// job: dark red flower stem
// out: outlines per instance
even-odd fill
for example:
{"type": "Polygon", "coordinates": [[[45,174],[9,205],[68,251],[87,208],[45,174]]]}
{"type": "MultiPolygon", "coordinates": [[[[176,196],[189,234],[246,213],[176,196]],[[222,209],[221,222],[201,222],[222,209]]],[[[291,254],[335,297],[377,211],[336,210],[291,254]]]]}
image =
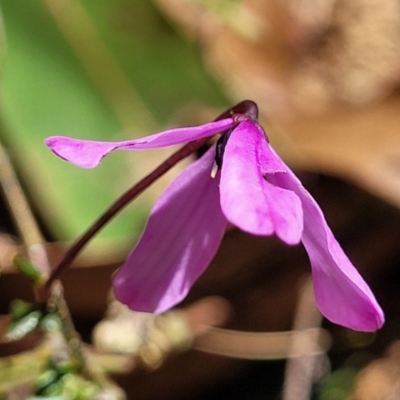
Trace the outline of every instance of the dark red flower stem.
{"type": "MultiPolygon", "coordinates": [[[[93,224],[68,250],[61,261],[51,273],[44,286],[42,294],[44,300],[48,297],[49,290],[52,284],[66,268],[70,266],[73,261],[80,252],[91,239],[116,215],[126,206],[133,201],[136,197],[181,160],[189,156],[205,145],[210,138],[203,138],[189,143],[173,154],[148,175],[127,191],[108,208],[93,224]]],[[[227,118],[234,117],[241,114],[250,117],[256,121],[258,117],[258,109],[256,103],[249,100],[245,100],[220,115],[215,121],[227,118]]]]}

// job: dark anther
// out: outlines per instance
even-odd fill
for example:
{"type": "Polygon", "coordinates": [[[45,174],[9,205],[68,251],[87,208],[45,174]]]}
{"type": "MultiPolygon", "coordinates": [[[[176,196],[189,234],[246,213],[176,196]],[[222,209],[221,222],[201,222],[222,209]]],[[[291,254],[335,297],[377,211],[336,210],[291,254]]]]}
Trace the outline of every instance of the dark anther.
{"type": "Polygon", "coordinates": [[[222,166],[222,161],[225,148],[226,145],[233,130],[234,129],[229,129],[224,135],[220,136],[216,144],[216,151],[215,162],[219,170],[222,166]]]}
{"type": "MultiPolygon", "coordinates": [[[[258,119],[259,113],[257,104],[253,101],[249,100],[244,100],[226,111],[217,117],[214,121],[222,120],[228,118],[232,118],[234,121],[236,126],[241,122],[248,120],[252,121],[258,125],[258,119]]],[[[224,150],[231,133],[234,128],[228,130],[220,133],[221,135],[217,142],[216,147],[216,151],[215,162],[219,170],[222,165],[224,150]]],[[[200,156],[204,154],[209,146],[204,146],[198,150],[197,155],[200,156]]]]}
{"type": "MultiPolygon", "coordinates": [[[[237,124],[245,120],[250,119],[257,124],[258,118],[258,108],[257,104],[253,101],[249,100],[244,100],[228,110],[221,114],[215,121],[224,119],[225,118],[233,118],[237,124]]],[[[234,128],[232,128],[225,132],[221,132],[221,136],[218,140],[216,146],[216,151],[215,162],[219,170],[222,166],[223,156],[226,144],[229,139],[230,135],[234,128]]]]}

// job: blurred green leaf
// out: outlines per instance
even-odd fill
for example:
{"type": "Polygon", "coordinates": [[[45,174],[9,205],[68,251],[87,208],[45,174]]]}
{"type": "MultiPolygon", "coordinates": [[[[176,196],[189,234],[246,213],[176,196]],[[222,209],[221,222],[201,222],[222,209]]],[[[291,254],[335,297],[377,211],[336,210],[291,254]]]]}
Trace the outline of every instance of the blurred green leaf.
{"type": "Polygon", "coordinates": [[[26,400],[65,400],[65,397],[61,396],[42,397],[34,396],[35,397],[30,397],[26,400]]]}
{"type": "Polygon", "coordinates": [[[30,312],[32,311],[34,307],[32,303],[29,303],[23,300],[17,299],[15,299],[11,304],[10,309],[10,313],[12,317],[13,321],[19,320],[20,319],[24,317],[30,312]]]}
{"type": "MultiPolygon", "coordinates": [[[[82,170],[55,157],[43,144],[44,138],[58,134],[98,140],[120,140],[132,135],[141,136],[156,130],[168,121],[174,111],[188,103],[202,103],[210,105],[222,105],[224,100],[202,67],[196,51],[183,41],[161,17],[149,2],[120,0],[91,1],[87,0],[62,2],[29,0],[19,1],[1,0],[7,43],[8,54],[2,68],[1,111],[4,129],[2,133],[11,152],[19,164],[36,205],[54,234],[61,239],[72,239],[88,227],[116,198],[140,177],[141,169],[134,161],[135,155],[123,152],[109,157],[96,170],[82,170]]],[[[147,215],[149,203],[145,196],[137,204],[111,223],[102,233],[103,237],[124,237],[137,235],[147,215]]]]}
{"type": "Polygon", "coordinates": [[[39,398],[46,398],[61,395],[61,398],[68,400],[92,400],[101,390],[98,384],[87,380],[78,375],[70,373],[62,374],[61,375],[52,370],[48,370],[38,378],[38,388],[37,392],[42,396],[47,396],[39,398]]]}
{"type": "Polygon", "coordinates": [[[326,378],[321,386],[318,397],[317,396],[318,400],[346,400],[349,398],[354,380],[357,373],[357,369],[350,367],[343,367],[333,372],[326,378]]]}
{"type": "Polygon", "coordinates": [[[42,316],[42,312],[37,310],[31,312],[25,316],[21,318],[16,321],[12,322],[5,335],[8,340],[19,340],[26,336],[29,333],[36,329],[42,316]]]}
{"type": "Polygon", "coordinates": [[[20,272],[31,279],[36,283],[40,282],[41,280],[45,278],[42,274],[39,268],[38,268],[30,261],[29,260],[17,255],[14,259],[14,262],[20,272]]]}

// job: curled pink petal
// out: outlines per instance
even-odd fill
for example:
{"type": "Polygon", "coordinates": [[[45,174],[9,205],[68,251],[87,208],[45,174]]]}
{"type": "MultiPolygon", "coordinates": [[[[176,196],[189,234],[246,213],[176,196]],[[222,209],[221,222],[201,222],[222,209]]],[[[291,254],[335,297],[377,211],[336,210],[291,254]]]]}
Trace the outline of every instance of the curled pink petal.
{"type": "Polygon", "coordinates": [[[83,168],[93,168],[99,165],[102,159],[111,152],[115,150],[135,150],[159,148],[187,142],[216,134],[224,131],[233,127],[234,123],[231,118],[226,119],[194,127],[179,128],[165,131],[152,135],[138,139],[119,142],[106,142],[86,140],[82,140],[61,136],[56,136],[50,137],[45,140],[45,144],[59,157],[76,165],[83,168]]]}
{"type": "Polygon", "coordinates": [[[221,194],[221,208],[229,221],[244,231],[257,235],[270,235],[274,233],[288,244],[295,244],[300,242],[303,226],[303,215],[301,202],[297,195],[291,191],[273,185],[265,179],[262,170],[266,170],[270,173],[283,173],[286,168],[269,150],[266,140],[262,132],[251,122],[246,121],[241,123],[233,130],[225,148],[222,165],[220,190],[221,194]]]}
{"type": "Polygon", "coordinates": [[[160,313],[166,311],[184,298],[193,284],[206,268],[214,256],[223,237],[227,222],[220,209],[219,198],[218,178],[213,179],[210,175],[215,155],[214,146],[203,157],[192,164],[175,179],[158,200],[152,211],[147,225],[139,242],[114,278],[113,283],[117,298],[134,310],[139,311],[160,313]]]}
{"type": "Polygon", "coordinates": [[[333,322],[357,331],[374,331],[380,328],[384,322],[384,315],[372,292],[367,284],[345,254],[333,235],[327,223],[319,206],[291,171],[287,174],[279,174],[274,177],[275,183],[287,189],[293,190],[302,201],[304,216],[304,229],[302,237],[302,241],[308,253],[311,262],[315,294],[318,306],[325,317],[333,322]]]}
{"type": "Polygon", "coordinates": [[[102,159],[108,154],[117,148],[119,143],[82,140],[61,136],[54,136],[46,139],[45,143],[57,156],[82,168],[93,168],[99,165],[102,159]]]}

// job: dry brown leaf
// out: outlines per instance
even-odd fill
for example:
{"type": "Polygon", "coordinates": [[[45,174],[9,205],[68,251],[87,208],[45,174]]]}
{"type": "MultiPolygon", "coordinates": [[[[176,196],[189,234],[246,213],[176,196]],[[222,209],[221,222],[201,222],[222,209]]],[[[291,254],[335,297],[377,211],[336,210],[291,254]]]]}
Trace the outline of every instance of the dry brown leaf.
{"type": "Polygon", "coordinates": [[[187,36],[201,45],[205,61],[212,72],[220,81],[233,101],[251,98],[257,102],[270,123],[268,133],[273,144],[286,160],[295,167],[337,175],[351,180],[400,207],[400,136],[397,132],[400,128],[400,97],[396,91],[400,78],[400,5],[399,1],[357,0],[350,2],[343,0],[290,0],[259,2],[254,0],[230,1],[218,1],[219,8],[215,2],[204,0],[155,0],[158,6],[180,27],[187,36]]]}

